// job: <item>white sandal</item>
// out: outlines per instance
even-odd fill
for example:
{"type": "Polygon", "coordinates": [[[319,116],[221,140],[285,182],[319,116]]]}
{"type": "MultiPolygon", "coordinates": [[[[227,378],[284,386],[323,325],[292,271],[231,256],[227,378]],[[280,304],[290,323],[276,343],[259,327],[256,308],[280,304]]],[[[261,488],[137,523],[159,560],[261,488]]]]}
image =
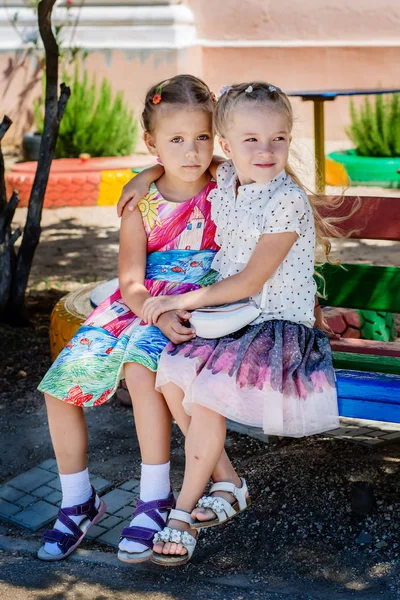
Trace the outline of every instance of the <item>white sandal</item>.
{"type": "MultiPolygon", "coordinates": [[[[171,566],[177,566],[186,564],[192,557],[197,541],[197,539],[187,532],[171,528],[167,526],[162,530],[154,535],[153,542],[155,544],[160,541],[165,542],[171,542],[183,545],[186,549],[187,553],[183,555],[171,555],[159,553],[153,551],[151,557],[152,562],[162,565],[171,566]]],[[[172,509],[169,514],[168,520],[177,520],[192,525],[194,522],[189,513],[178,509],[172,509]]]]}
{"type": "Polygon", "coordinates": [[[210,509],[216,514],[215,518],[207,521],[196,521],[191,525],[191,529],[197,530],[216,526],[226,522],[245,510],[252,504],[249,496],[246,497],[248,490],[245,479],[241,477],[242,486],[239,488],[229,482],[218,482],[212,485],[210,489],[210,494],[215,492],[222,491],[232,494],[237,501],[231,504],[223,498],[218,496],[203,496],[197,503],[196,508],[201,508],[210,509]]]}

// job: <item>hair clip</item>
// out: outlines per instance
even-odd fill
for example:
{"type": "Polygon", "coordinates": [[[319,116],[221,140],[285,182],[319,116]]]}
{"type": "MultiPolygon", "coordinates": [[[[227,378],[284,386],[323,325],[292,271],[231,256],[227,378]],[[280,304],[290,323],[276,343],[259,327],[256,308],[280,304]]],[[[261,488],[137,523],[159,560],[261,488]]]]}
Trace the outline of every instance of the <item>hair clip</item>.
{"type": "Polygon", "coordinates": [[[281,88],[273,86],[274,85],[269,85],[268,89],[270,93],[277,91],[275,92],[280,92],[280,93],[282,92],[281,88]]]}
{"type": "Polygon", "coordinates": [[[232,86],[228,85],[221,88],[220,93],[221,96],[233,89],[232,86]]]}
{"type": "Polygon", "coordinates": [[[162,90],[162,86],[159,86],[156,90],[156,92],[153,97],[152,99],[152,103],[154,104],[158,104],[161,102],[162,98],[161,94],[162,90]]]}
{"type": "Polygon", "coordinates": [[[252,93],[253,91],[253,87],[254,86],[250,85],[245,89],[245,93],[252,93]]]}

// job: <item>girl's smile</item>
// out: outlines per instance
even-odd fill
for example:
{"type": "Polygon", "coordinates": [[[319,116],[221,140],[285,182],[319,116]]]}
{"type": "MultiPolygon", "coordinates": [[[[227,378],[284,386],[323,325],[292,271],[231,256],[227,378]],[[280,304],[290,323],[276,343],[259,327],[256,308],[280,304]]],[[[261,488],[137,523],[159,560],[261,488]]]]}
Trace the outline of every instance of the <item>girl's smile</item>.
{"type": "Polygon", "coordinates": [[[263,107],[252,106],[240,108],[236,111],[224,138],[220,139],[221,146],[225,154],[234,161],[240,184],[258,183],[262,184],[267,183],[279,174],[285,167],[288,161],[290,138],[289,126],[287,118],[282,112],[263,107]]]}

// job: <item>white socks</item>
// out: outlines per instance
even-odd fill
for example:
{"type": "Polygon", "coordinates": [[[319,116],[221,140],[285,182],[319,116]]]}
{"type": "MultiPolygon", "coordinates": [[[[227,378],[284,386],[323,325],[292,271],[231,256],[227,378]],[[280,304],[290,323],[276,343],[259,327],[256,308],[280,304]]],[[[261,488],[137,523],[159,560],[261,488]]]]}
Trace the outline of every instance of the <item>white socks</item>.
{"type": "MultiPolygon", "coordinates": [[[[171,489],[169,476],[170,468],[170,462],[159,465],[147,465],[142,463],[141,468],[140,491],[140,499],[146,502],[155,500],[164,499],[168,497],[171,489]]],[[[133,553],[139,553],[149,549],[142,544],[123,538],[119,544],[119,550],[133,553]]],[[[159,529],[156,523],[150,518],[146,514],[142,513],[136,517],[131,521],[129,526],[138,526],[153,529],[159,529]]],[[[161,517],[165,519],[167,513],[158,511],[161,517]]]]}
{"type": "MultiPolygon", "coordinates": [[[[169,477],[170,469],[170,462],[159,465],[150,465],[142,464],[141,470],[140,491],[140,498],[145,502],[168,498],[170,491],[170,481],[169,477]]],[[[75,474],[60,475],[62,494],[61,508],[69,507],[86,502],[90,497],[92,492],[89,479],[88,468],[83,471],[75,474]]],[[[119,543],[119,549],[123,551],[140,553],[147,549],[147,547],[139,543],[128,540],[125,538],[119,543]]],[[[139,526],[154,529],[158,529],[157,524],[145,514],[142,513],[130,521],[130,526],[139,526]]],[[[61,550],[56,543],[45,542],[44,547],[45,551],[53,555],[57,555],[61,554],[61,550]]],[[[69,529],[57,519],[54,528],[61,532],[65,532],[70,533],[69,529]]],[[[78,525],[87,517],[84,516],[70,516],[69,518],[78,525]]],[[[96,494],[96,500],[95,505],[97,509],[101,501],[96,494]]],[[[161,517],[165,519],[167,513],[158,511],[161,517]]]]}
{"type": "MultiPolygon", "coordinates": [[[[72,474],[59,474],[62,491],[62,497],[61,508],[71,507],[75,505],[85,503],[90,497],[92,492],[89,477],[88,469],[86,468],[84,471],[72,474]]],[[[62,553],[57,543],[46,542],[44,546],[45,551],[53,555],[58,555],[62,553]]],[[[61,522],[57,519],[54,528],[64,533],[71,533],[69,529],[61,522]]],[[[87,517],[81,515],[79,516],[70,516],[69,518],[78,525],[87,517]]],[[[98,508],[100,501],[99,497],[96,495],[95,507],[98,508]]]]}

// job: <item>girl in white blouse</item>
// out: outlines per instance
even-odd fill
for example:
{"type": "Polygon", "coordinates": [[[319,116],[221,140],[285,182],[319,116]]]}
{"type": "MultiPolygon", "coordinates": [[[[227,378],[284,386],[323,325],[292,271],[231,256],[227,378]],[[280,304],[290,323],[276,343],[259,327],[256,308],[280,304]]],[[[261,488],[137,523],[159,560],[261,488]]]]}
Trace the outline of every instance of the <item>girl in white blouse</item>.
{"type": "Polygon", "coordinates": [[[149,323],[155,323],[163,312],[174,309],[192,310],[200,307],[232,303],[248,297],[260,307],[261,290],[264,289],[262,311],[256,320],[237,332],[218,339],[195,338],[180,345],[168,344],[161,357],[156,382],[177,421],[190,420],[186,441],[186,466],[183,486],[168,528],[155,536],[152,561],[159,563],[181,564],[190,558],[196,542],[193,530],[215,525],[225,521],[245,509],[249,502],[245,481],[238,478],[212,486],[210,495],[198,501],[223,450],[227,418],[246,425],[262,427],[266,434],[297,437],[314,434],[338,427],[338,412],[334,373],[329,342],[325,333],[313,327],[315,284],[313,277],[316,247],[323,248],[325,259],[330,248],[324,237],[326,227],[288,164],[293,118],[289,99],[280,89],[269,84],[256,82],[231,86],[225,89],[216,106],[215,124],[223,151],[230,159],[217,169],[217,187],[209,196],[212,206],[212,217],[217,227],[216,240],[220,248],[212,263],[220,281],[208,287],[177,296],[160,296],[148,299],[144,306],[144,318],[149,323]]]}

